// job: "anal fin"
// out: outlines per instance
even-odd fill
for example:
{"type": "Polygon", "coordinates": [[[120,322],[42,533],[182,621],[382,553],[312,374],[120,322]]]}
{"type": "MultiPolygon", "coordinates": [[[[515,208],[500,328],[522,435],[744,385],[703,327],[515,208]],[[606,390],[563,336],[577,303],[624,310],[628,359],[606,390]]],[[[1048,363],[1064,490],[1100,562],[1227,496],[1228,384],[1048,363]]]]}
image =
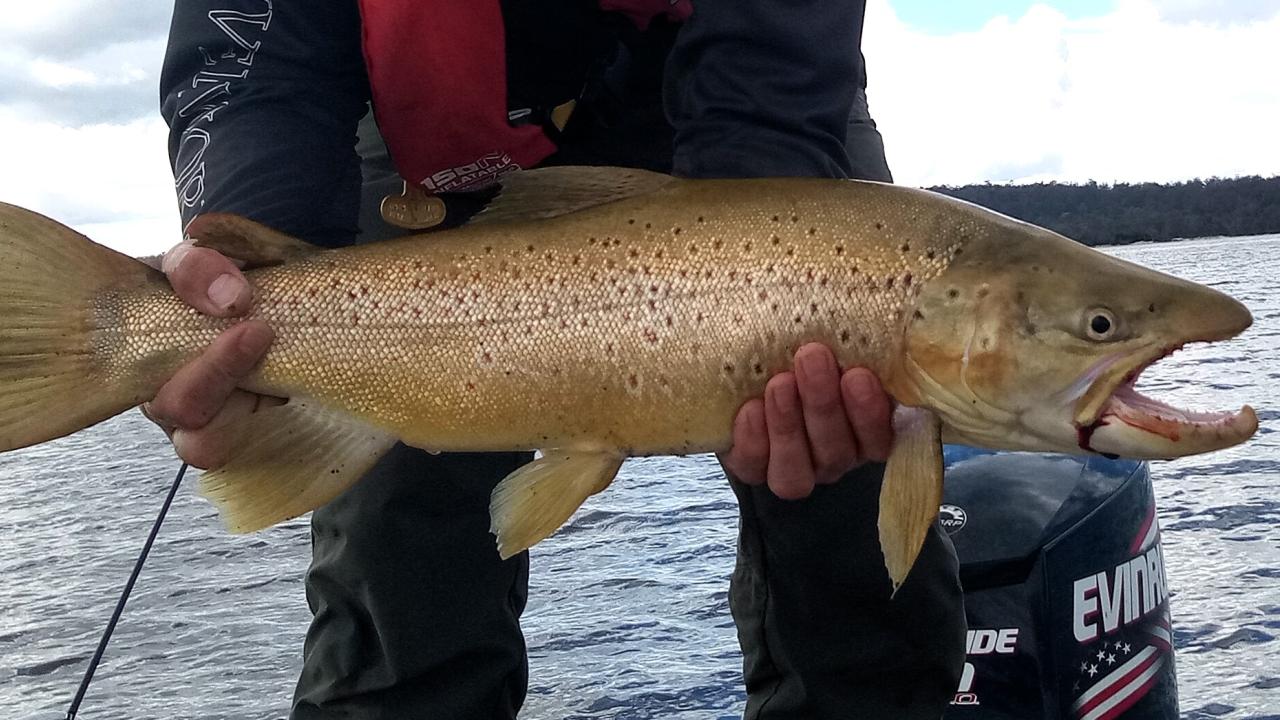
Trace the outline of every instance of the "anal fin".
{"type": "Polygon", "coordinates": [[[491,530],[496,536],[499,554],[504,560],[529,548],[559,529],[589,496],[608,488],[625,458],[613,452],[560,450],[549,450],[541,457],[515,470],[495,487],[490,500],[491,530]]]}
{"type": "Polygon", "coordinates": [[[931,411],[916,408],[898,407],[893,418],[894,444],[886,469],[880,493],[878,529],[881,547],[894,594],[901,587],[921,550],[926,536],[937,516],[942,498],[943,464],[940,421],[931,411]]]}
{"type": "Polygon", "coordinates": [[[200,482],[202,494],[215,504],[229,530],[236,533],[252,532],[304,514],[328,503],[359,480],[396,441],[395,436],[351,416],[300,398],[292,398],[286,404],[261,408],[237,427],[241,441],[235,456],[223,467],[204,473],[200,482]]]}

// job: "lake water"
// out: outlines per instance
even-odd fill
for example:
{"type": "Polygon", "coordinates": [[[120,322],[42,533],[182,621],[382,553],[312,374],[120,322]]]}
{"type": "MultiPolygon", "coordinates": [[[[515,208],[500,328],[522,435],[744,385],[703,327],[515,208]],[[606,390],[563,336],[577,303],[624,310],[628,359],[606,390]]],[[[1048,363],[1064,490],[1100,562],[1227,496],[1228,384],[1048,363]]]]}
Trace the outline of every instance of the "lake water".
{"type": "MultiPolygon", "coordinates": [[[[531,599],[524,619],[531,661],[531,686],[523,717],[545,720],[565,718],[730,718],[741,714],[740,659],[726,600],[738,517],[732,496],[711,458],[633,460],[611,491],[590,499],[571,527],[534,549],[531,599]]],[[[1220,453],[1153,466],[1172,602],[1182,709],[1186,718],[1280,718],[1280,484],[1280,235],[1260,238],[1208,239],[1108,250],[1124,257],[1218,287],[1247,303],[1257,320],[1245,337],[1217,347],[1190,347],[1146,372],[1141,387],[1180,406],[1226,408],[1249,402],[1259,409],[1263,427],[1254,442],[1220,453]]],[[[307,524],[299,520],[250,537],[229,536],[189,484],[177,499],[80,714],[88,720],[160,718],[278,718],[286,715],[308,619],[302,581],[309,557],[307,524]]],[[[61,718],[178,464],[162,435],[134,411],[89,430],[36,448],[0,455],[0,707],[7,718],[61,718]]]]}

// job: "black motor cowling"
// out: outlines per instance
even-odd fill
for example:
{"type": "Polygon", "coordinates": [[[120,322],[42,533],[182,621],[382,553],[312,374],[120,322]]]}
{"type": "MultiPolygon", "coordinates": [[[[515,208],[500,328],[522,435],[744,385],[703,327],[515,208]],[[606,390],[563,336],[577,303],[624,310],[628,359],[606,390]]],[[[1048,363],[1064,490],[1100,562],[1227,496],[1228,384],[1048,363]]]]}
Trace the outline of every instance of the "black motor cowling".
{"type": "Polygon", "coordinates": [[[1167,590],[1149,469],[1147,463],[1029,453],[992,453],[959,446],[946,447],[947,477],[940,520],[957,548],[969,627],[967,657],[961,684],[945,718],[949,720],[1039,719],[1052,720],[1165,720],[1179,717],[1167,590]]]}

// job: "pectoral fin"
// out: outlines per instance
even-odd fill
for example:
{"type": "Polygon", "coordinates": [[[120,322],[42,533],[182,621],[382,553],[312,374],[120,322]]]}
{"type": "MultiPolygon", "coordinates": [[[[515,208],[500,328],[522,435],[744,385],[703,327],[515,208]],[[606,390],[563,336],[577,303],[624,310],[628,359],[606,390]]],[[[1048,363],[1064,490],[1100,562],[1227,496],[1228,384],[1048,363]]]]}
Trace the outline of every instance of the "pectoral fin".
{"type": "Polygon", "coordinates": [[[894,594],[904,582],[920,551],[930,527],[936,519],[942,499],[943,464],[940,420],[931,412],[923,409],[899,407],[893,417],[894,445],[886,469],[880,495],[878,528],[881,547],[894,594]]]}
{"type": "Polygon", "coordinates": [[[511,473],[495,487],[490,501],[491,531],[496,535],[499,554],[504,560],[529,548],[554,532],[577,510],[587,497],[607,488],[615,476],[624,458],[613,452],[588,452],[565,450],[549,450],[542,456],[511,473]]]}
{"type": "Polygon", "coordinates": [[[252,532],[301,515],[324,505],[354,484],[396,441],[395,437],[352,416],[294,397],[287,404],[261,408],[239,426],[240,448],[230,462],[220,468],[204,473],[200,482],[202,494],[218,507],[229,530],[238,533],[252,532]]]}

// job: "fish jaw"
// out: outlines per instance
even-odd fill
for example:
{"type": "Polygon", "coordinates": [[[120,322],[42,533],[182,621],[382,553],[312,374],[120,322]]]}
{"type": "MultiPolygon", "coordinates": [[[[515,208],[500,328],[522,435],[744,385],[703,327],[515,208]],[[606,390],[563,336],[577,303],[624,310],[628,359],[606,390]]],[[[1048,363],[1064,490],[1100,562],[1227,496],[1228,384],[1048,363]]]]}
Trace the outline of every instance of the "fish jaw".
{"type": "MultiPolygon", "coordinates": [[[[1236,412],[1202,412],[1180,409],[1144,395],[1136,390],[1135,384],[1144,370],[1183,347],[1179,344],[1167,347],[1145,348],[1126,356],[1105,358],[1091,369],[1077,386],[1085,385],[1086,389],[1076,402],[1073,421],[1080,449],[1090,452],[1139,459],[1165,459],[1219,450],[1245,442],[1258,430],[1258,419],[1252,407],[1246,405],[1236,412]]],[[[1217,340],[1225,337],[1210,337],[1203,340],[1217,340]]]]}

